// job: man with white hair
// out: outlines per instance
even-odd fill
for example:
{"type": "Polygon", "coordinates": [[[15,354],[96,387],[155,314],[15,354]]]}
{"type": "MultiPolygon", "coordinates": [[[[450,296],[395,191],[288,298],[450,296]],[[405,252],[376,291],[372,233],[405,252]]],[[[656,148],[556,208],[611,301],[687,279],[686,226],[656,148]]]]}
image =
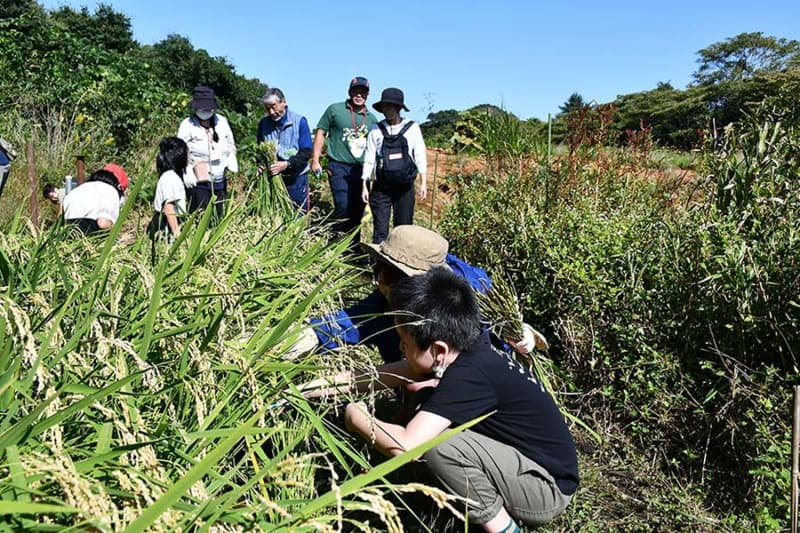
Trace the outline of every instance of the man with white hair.
{"type": "Polygon", "coordinates": [[[312,151],[311,133],[306,118],[288,108],[284,93],[279,88],[272,88],[267,90],[262,99],[266,116],[259,121],[257,132],[257,142],[271,141],[275,143],[277,159],[267,170],[270,178],[281,175],[290,197],[301,213],[305,213],[309,208],[309,186],[308,171],[310,170],[309,161],[312,151]]]}

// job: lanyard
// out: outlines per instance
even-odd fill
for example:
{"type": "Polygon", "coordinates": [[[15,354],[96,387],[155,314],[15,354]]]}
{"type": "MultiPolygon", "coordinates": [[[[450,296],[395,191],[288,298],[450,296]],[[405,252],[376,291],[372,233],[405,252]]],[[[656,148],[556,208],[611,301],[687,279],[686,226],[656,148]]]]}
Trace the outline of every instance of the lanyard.
{"type": "Polygon", "coordinates": [[[349,111],[350,110],[353,127],[353,131],[355,132],[359,131],[360,128],[365,125],[367,118],[367,111],[365,107],[363,114],[363,119],[361,124],[357,124],[355,116],[357,116],[352,107],[353,106],[348,106],[349,111]]]}

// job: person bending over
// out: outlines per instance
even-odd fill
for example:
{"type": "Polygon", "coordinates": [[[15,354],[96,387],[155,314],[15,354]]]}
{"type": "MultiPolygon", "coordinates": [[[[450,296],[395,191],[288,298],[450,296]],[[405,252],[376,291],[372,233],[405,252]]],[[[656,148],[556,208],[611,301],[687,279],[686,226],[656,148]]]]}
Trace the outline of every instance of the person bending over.
{"type": "Polygon", "coordinates": [[[468,501],[468,519],[491,532],[519,532],[518,522],[532,527],[544,524],[565,511],[579,484],[577,454],[571,434],[553,399],[531,373],[521,365],[493,351],[482,331],[476,297],[468,283],[445,268],[435,267],[425,274],[401,279],[392,287],[391,302],[405,360],[378,366],[375,371],[357,376],[342,374],[331,380],[321,380],[303,387],[305,397],[317,397],[356,389],[366,391],[378,384],[390,389],[422,381],[433,385],[434,389],[406,425],[393,424],[373,416],[364,402],[349,403],[345,410],[345,429],[373,443],[384,455],[395,456],[430,441],[448,429],[484,417],[470,428],[453,436],[423,454],[422,458],[447,491],[468,501]]]}

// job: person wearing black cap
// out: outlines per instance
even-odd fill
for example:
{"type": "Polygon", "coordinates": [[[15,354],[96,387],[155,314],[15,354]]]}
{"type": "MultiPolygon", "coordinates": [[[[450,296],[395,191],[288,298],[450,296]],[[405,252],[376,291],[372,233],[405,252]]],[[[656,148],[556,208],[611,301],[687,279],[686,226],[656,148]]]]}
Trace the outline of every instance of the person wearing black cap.
{"type": "Polygon", "coordinates": [[[400,110],[410,111],[405,105],[403,92],[396,88],[387,88],[382,93],[381,99],[372,106],[386,117],[367,136],[367,146],[362,174],[362,200],[370,205],[373,216],[373,235],[372,242],[376,244],[386,239],[389,229],[389,216],[393,213],[393,226],[413,224],[413,214],[415,202],[414,183],[418,173],[420,177],[419,198],[424,199],[427,195],[427,183],[426,179],[427,165],[426,149],[419,124],[400,116],[400,110]],[[371,193],[368,184],[374,168],[375,180],[371,193]]]}
{"type": "Polygon", "coordinates": [[[224,212],[224,201],[227,195],[227,171],[238,172],[238,164],[233,133],[225,117],[216,113],[217,105],[215,101],[213,88],[198,85],[193,91],[193,97],[189,105],[193,113],[181,122],[176,136],[185,141],[189,149],[189,164],[183,177],[187,192],[190,213],[205,207],[211,202],[212,192],[216,197],[216,213],[220,219],[224,212]]]}
{"type": "MultiPolygon", "coordinates": [[[[365,77],[356,76],[349,83],[349,100],[330,105],[318,122],[313,145],[311,169],[317,176],[321,171],[320,157],[327,136],[327,153],[329,161],[327,172],[334,203],[333,219],[335,220],[334,230],[339,234],[347,233],[359,227],[366,206],[361,197],[361,178],[367,134],[377,122],[377,118],[368,110],[366,103],[369,93],[369,82],[365,77]]],[[[352,250],[357,251],[360,238],[357,234],[353,242],[352,250]]]]}

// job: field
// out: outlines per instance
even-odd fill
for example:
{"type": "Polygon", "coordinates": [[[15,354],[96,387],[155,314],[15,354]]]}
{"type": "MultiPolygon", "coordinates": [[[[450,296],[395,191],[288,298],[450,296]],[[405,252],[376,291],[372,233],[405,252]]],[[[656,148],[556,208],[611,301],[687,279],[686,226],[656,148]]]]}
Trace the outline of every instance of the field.
{"type": "MultiPolygon", "coordinates": [[[[133,41],[129,20],[102,6],[97,12],[47,11],[35,2],[15,2],[0,16],[0,133],[21,149],[0,205],[0,531],[477,531],[463,520],[464,503],[441,492],[411,451],[388,462],[341,428],[341,400],[305,400],[296,387],[313,378],[376,363],[376,352],[363,345],[289,361],[287,357],[310,317],[321,316],[364,296],[373,286],[362,262],[347,256],[348,241],[332,239],[328,224],[330,197],[326,181],[312,178],[314,211],[309,218],[295,218],[282,195],[255,182],[255,131],[265,84],[238,76],[230,65],[174,35],[150,47],[133,41]],[[187,110],[189,81],[213,84],[236,136],[241,164],[226,217],[215,223],[208,213],[194,215],[174,243],[152,243],[145,234],[156,182],[155,157],[159,138],[173,133],[187,110]],[[133,182],[119,222],[106,235],[83,239],[56,222],[55,208],[41,198],[41,188],[74,173],[77,155],[83,155],[89,172],[112,160],[125,166],[133,182]],[[39,181],[30,192],[28,164],[39,181]],[[32,197],[40,220],[29,217],[32,197]],[[23,152],[30,141],[34,159],[23,152]]],[[[550,388],[578,444],[581,484],[567,512],[540,530],[551,532],[649,531],[767,532],[788,530],[791,511],[791,397],[800,366],[800,180],[800,76],[795,62],[784,68],[675,89],[667,84],[601,105],[584,104],[576,92],[551,124],[521,119],[493,105],[432,113],[423,128],[429,142],[429,198],[417,205],[415,222],[441,232],[455,254],[513,285],[525,320],[547,335],[551,348],[534,359],[535,372],[550,388]]],[[[363,398],[378,411],[397,405],[393,394],[372,393],[363,398]]]]}

